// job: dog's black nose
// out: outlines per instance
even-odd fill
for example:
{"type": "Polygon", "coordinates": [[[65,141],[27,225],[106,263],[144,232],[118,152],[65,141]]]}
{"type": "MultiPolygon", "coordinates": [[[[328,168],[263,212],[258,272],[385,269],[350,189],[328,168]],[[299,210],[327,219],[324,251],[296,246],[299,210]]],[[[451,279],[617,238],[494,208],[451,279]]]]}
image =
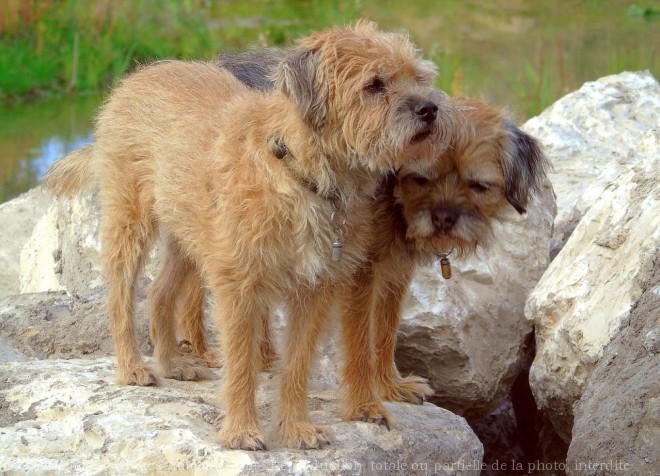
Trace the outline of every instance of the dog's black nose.
{"type": "Polygon", "coordinates": [[[434,225],[436,229],[443,232],[447,232],[451,230],[457,221],[459,216],[459,212],[455,209],[451,209],[441,208],[433,211],[432,220],[434,225]]]}
{"type": "Polygon", "coordinates": [[[417,115],[425,122],[430,123],[434,121],[437,115],[438,107],[434,102],[430,101],[425,101],[418,104],[417,105],[414,110],[417,115]]]}

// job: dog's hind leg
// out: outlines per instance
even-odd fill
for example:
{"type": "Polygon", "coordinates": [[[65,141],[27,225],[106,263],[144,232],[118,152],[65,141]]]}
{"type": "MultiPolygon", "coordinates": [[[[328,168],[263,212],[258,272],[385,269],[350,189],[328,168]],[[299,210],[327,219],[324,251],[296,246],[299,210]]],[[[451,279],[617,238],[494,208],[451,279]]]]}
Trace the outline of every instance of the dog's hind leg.
{"type": "MultiPolygon", "coordinates": [[[[207,366],[193,354],[183,352],[179,349],[176,336],[175,310],[180,291],[185,290],[181,288],[189,277],[196,274],[195,266],[185,255],[172,236],[166,235],[164,241],[164,255],[159,272],[149,289],[149,296],[151,307],[151,336],[154,347],[154,354],[165,377],[180,380],[197,380],[209,378],[210,374],[207,366]]],[[[201,305],[191,311],[200,314],[199,319],[201,319],[201,305]]],[[[200,288],[201,295],[203,300],[203,292],[200,288]]]]}
{"type": "Polygon", "coordinates": [[[273,343],[274,337],[272,332],[270,323],[271,317],[270,313],[267,313],[262,316],[262,335],[260,348],[261,362],[261,369],[267,372],[273,370],[278,358],[274,342],[273,343]]]}
{"type": "Polygon", "coordinates": [[[204,322],[204,306],[205,296],[203,283],[200,274],[196,270],[189,273],[186,280],[182,283],[177,304],[177,320],[184,343],[189,344],[192,353],[203,360],[210,367],[220,367],[218,356],[214,352],[209,349],[207,334],[204,322]]]}
{"type": "Polygon", "coordinates": [[[147,250],[156,228],[146,206],[139,202],[139,185],[115,171],[109,171],[101,185],[100,195],[102,204],[102,213],[100,230],[102,249],[102,256],[106,270],[108,282],[107,310],[110,320],[110,327],[115,344],[118,364],[119,382],[125,384],[146,386],[159,384],[156,373],[144,362],[136,340],[134,317],[134,305],[138,276],[142,269],[147,250]]]}
{"type": "Polygon", "coordinates": [[[288,311],[287,340],[283,355],[279,404],[280,430],[284,444],[290,447],[304,449],[315,449],[325,447],[329,442],[324,428],[313,425],[310,421],[307,406],[307,384],[318,337],[323,329],[326,318],[333,303],[334,291],[328,286],[317,286],[319,287],[300,292],[288,298],[288,311]]]}

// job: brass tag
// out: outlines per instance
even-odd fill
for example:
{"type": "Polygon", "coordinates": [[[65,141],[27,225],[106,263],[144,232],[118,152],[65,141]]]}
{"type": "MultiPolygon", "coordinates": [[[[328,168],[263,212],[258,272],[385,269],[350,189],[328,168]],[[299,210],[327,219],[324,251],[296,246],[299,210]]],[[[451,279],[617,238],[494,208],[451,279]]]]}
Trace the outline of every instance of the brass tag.
{"type": "Polygon", "coordinates": [[[451,278],[452,277],[452,273],[451,266],[450,262],[446,255],[445,255],[441,257],[440,263],[441,273],[443,278],[447,280],[451,278]]]}

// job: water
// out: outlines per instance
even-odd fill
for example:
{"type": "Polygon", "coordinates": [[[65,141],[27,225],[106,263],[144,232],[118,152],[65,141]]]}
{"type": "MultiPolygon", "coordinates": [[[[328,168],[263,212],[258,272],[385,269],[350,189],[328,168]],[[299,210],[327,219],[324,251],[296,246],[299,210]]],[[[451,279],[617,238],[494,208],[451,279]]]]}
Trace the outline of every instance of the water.
{"type": "Polygon", "coordinates": [[[102,99],[100,96],[86,96],[74,99],[56,99],[10,108],[0,109],[0,197],[0,201],[8,200],[35,186],[43,175],[50,164],[70,151],[90,142],[93,117],[102,99]]]}
{"type": "MultiPolygon", "coordinates": [[[[450,93],[475,96],[509,108],[520,121],[538,113],[554,101],[587,81],[626,70],[649,70],[658,77],[660,73],[660,20],[627,14],[633,2],[617,0],[530,0],[398,1],[364,0],[350,3],[349,16],[370,18],[378,22],[383,29],[405,29],[428,57],[439,65],[441,74],[438,85],[450,93]]],[[[62,155],[90,141],[93,115],[102,101],[102,96],[86,96],[75,98],[54,99],[0,110],[0,202],[10,199],[36,185],[48,166],[62,155]]],[[[227,17],[222,5],[209,9],[209,23],[217,29],[232,27],[232,35],[243,30],[245,38],[244,46],[254,42],[263,28],[281,28],[285,37],[287,28],[280,18],[276,24],[263,9],[285,10],[292,24],[303,24],[312,27],[346,19],[347,3],[308,1],[313,8],[302,8],[298,2],[252,0],[242,2],[242,16],[227,17]]],[[[658,2],[649,2],[659,8],[658,2]]]]}

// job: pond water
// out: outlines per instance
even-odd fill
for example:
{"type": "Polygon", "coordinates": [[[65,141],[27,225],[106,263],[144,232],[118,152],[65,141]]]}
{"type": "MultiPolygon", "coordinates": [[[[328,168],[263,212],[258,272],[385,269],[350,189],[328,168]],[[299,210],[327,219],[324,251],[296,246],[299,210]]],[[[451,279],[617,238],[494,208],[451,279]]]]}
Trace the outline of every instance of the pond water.
{"type": "MultiPolygon", "coordinates": [[[[373,19],[384,29],[406,30],[427,56],[440,66],[438,86],[450,93],[475,96],[509,108],[521,122],[538,113],[558,98],[580,86],[583,82],[626,70],[648,70],[659,77],[660,20],[654,15],[642,16],[632,1],[609,0],[518,0],[410,1],[366,0],[350,2],[323,2],[311,0],[306,2],[250,0],[241,2],[241,13],[223,17],[222,2],[208,10],[209,22],[220,36],[224,27],[244,32],[244,42],[239,41],[238,48],[257,42],[260,30],[269,27],[269,8],[282,29],[282,12],[286,13],[290,25],[303,24],[303,30],[321,28],[334,21],[341,23],[361,17],[373,19]]],[[[0,109],[0,202],[10,199],[36,185],[46,169],[57,158],[90,141],[93,117],[103,97],[89,95],[47,100],[0,109]]],[[[650,7],[658,8],[658,2],[649,2],[650,7]]]]}

